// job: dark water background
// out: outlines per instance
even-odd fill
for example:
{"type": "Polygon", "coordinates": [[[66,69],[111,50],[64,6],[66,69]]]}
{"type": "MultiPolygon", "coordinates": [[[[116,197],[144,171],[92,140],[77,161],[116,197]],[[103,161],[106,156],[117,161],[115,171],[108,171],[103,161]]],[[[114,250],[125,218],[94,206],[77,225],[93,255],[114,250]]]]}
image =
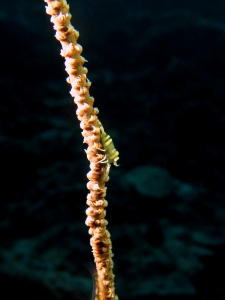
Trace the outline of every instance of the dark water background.
{"type": "MultiPolygon", "coordinates": [[[[107,199],[109,203],[107,214],[113,245],[117,292],[120,299],[129,300],[159,299],[194,300],[225,300],[224,276],[225,226],[225,2],[221,0],[206,1],[198,0],[159,0],[127,1],[113,0],[105,1],[75,0],[70,2],[73,26],[80,32],[79,43],[84,47],[83,56],[87,59],[88,77],[92,82],[91,93],[95,98],[105,130],[111,135],[120,154],[120,167],[111,170],[107,199]]],[[[84,264],[92,260],[88,229],[85,225],[86,189],[88,166],[78,122],[75,113],[76,108],[70,96],[59,45],[55,38],[49,16],[45,14],[44,1],[19,1],[12,0],[1,3],[0,18],[1,29],[0,66],[0,274],[1,300],[19,297],[24,300],[90,299],[92,287],[91,277],[84,264]]]]}

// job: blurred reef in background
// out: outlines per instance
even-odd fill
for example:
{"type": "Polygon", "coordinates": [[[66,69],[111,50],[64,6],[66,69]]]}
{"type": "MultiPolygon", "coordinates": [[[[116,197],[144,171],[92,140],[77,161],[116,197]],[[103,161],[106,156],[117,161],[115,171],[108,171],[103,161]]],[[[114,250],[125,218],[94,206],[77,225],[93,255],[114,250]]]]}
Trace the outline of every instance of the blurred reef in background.
{"type": "MultiPolygon", "coordinates": [[[[114,0],[104,1],[79,0],[70,2],[73,26],[81,33],[78,42],[84,47],[83,56],[87,59],[88,77],[92,82],[91,93],[100,111],[100,119],[120,153],[119,167],[111,170],[107,199],[109,203],[107,214],[113,245],[117,292],[121,300],[173,299],[180,300],[225,300],[224,273],[225,225],[225,2],[221,0],[207,1],[196,0],[126,1],[114,0]]],[[[18,1],[12,0],[1,4],[0,21],[2,34],[0,56],[0,168],[1,172],[0,205],[0,277],[3,300],[19,296],[24,300],[85,300],[91,298],[92,280],[84,263],[93,260],[85,218],[88,164],[73,101],[70,96],[59,45],[55,38],[49,16],[45,14],[45,1],[18,1]]]]}

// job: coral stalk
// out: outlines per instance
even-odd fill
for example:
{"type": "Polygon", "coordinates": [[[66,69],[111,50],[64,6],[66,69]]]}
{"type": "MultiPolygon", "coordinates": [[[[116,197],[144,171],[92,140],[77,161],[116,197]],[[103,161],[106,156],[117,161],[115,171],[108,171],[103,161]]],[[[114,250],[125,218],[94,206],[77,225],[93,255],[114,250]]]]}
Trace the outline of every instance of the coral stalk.
{"type": "Polygon", "coordinates": [[[51,21],[54,25],[56,31],[55,38],[60,41],[62,47],[61,54],[65,59],[65,64],[68,75],[67,82],[71,84],[72,88],[70,93],[77,105],[76,113],[79,120],[85,142],[88,146],[86,151],[87,157],[90,162],[90,170],[87,176],[89,180],[87,187],[90,191],[87,197],[87,203],[89,207],[86,211],[87,216],[86,223],[89,227],[90,240],[93,251],[97,271],[98,279],[97,289],[95,299],[102,300],[117,300],[118,298],[115,293],[113,268],[112,253],[112,248],[109,231],[106,229],[107,221],[105,218],[106,213],[105,208],[108,202],[105,200],[106,190],[105,184],[109,179],[108,175],[110,167],[110,163],[101,140],[101,130],[102,126],[97,116],[99,110],[93,107],[94,99],[89,93],[89,88],[91,83],[87,78],[87,68],[83,67],[85,60],[81,55],[82,51],[82,47],[76,42],[80,34],[75,30],[70,21],[72,16],[69,11],[69,6],[65,0],[44,0],[47,4],[46,9],[46,13],[51,15],[51,21]]]}

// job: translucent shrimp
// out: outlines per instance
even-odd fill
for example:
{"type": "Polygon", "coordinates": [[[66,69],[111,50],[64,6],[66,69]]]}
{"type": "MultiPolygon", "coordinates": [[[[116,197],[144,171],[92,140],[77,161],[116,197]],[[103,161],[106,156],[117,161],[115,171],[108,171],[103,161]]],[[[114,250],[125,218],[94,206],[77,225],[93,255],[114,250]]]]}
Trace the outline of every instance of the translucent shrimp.
{"type": "Polygon", "coordinates": [[[89,271],[92,277],[93,282],[92,295],[91,300],[98,300],[98,294],[97,285],[97,281],[98,277],[96,268],[94,264],[95,263],[89,262],[85,264],[89,271]]]}

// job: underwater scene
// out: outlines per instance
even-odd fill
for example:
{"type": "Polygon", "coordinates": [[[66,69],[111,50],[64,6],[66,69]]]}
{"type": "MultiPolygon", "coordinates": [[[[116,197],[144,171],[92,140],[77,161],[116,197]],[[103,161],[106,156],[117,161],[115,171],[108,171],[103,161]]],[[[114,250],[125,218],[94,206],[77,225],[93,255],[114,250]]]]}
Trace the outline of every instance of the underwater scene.
{"type": "MultiPolygon", "coordinates": [[[[82,56],[86,58],[87,78],[91,81],[90,94],[95,99],[94,106],[99,109],[99,118],[119,153],[118,167],[112,164],[107,184],[107,228],[111,234],[116,293],[121,300],[225,300],[225,123],[225,0],[206,1],[198,0],[95,0],[68,0],[72,17],[71,23],[79,33],[78,43],[83,47],[82,56]]],[[[43,0],[33,1],[12,0],[1,3],[0,18],[1,29],[0,68],[0,263],[1,300],[8,300],[19,296],[24,300],[97,300],[93,293],[93,281],[87,265],[94,261],[88,228],[85,224],[87,204],[89,161],[86,156],[80,125],[76,115],[77,108],[71,95],[59,42],[54,37],[55,33],[43,0]]]]}

